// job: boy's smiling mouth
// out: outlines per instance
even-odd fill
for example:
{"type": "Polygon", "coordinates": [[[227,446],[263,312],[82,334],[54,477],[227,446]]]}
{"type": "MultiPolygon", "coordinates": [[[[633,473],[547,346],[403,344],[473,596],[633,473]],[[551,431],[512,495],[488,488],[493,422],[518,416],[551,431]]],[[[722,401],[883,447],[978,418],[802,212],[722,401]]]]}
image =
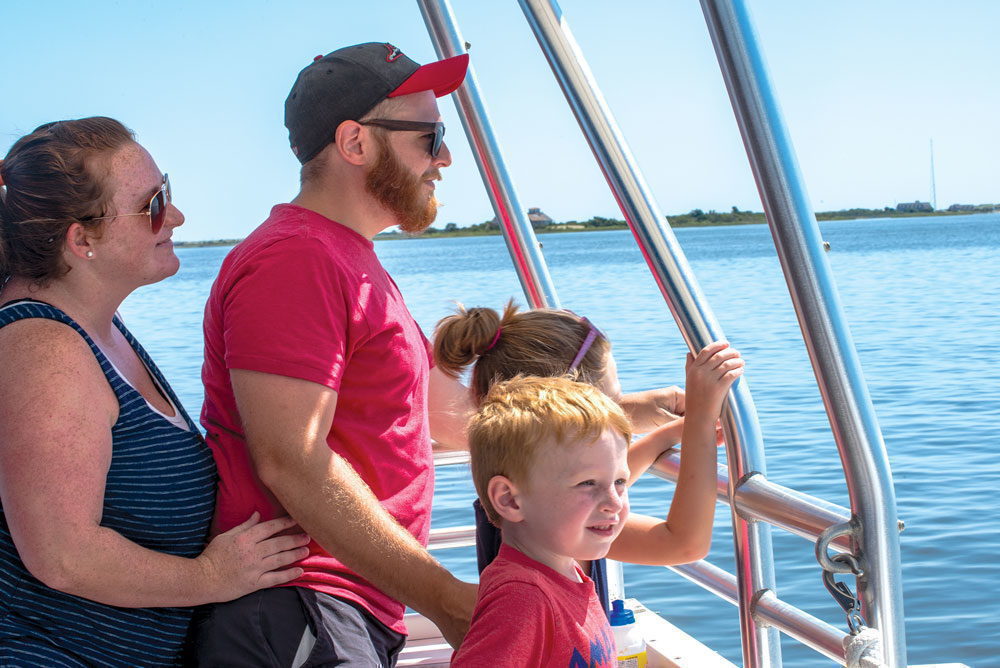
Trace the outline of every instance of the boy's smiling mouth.
{"type": "Polygon", "coordinates": [[[610,537],[613,533],[614,529],[617,525],[617,522],[599,525],[592,525],[586,528],[587,530],[602,536],[610,537]]]}

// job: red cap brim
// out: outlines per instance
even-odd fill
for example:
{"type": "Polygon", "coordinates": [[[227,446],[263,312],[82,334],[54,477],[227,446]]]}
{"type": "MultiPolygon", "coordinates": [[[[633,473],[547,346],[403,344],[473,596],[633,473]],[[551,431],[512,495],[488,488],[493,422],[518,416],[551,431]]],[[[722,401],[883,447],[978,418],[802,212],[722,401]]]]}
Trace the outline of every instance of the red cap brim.
{"type": "Polygon", "coordinates": [[[468,53],[423,65],[386,97],[390,98],[429,90],[433,91],[437,98],[452,93],[462,84],[467,71],[469,59],[468,53]]]}

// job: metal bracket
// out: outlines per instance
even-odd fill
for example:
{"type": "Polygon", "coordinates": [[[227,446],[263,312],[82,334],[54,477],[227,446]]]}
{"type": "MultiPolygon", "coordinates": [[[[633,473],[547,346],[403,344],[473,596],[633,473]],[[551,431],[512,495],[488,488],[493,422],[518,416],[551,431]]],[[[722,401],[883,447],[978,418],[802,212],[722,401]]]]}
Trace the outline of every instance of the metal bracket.
{"type": "Polygon", "coordinates": [[[829,546],[833,540],[845,535],[854,535],[855,529],[853,522],[847,522],[830,526],[821,533],[817,540],[815,547],[815,556],[824,572],[835,573],[853,573],[860,576],[863,572],[859,560],[851,554],[839,554],[832,558],[828,554],[829,546]],[[835,557],[844,557],[839,560],[835,557]]]}

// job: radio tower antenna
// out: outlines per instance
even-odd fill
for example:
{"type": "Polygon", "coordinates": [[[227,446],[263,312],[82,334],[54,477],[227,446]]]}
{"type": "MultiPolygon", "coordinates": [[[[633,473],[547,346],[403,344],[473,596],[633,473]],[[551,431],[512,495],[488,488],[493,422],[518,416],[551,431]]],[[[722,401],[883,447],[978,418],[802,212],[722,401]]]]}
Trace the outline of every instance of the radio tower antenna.
{"type": "Polygon", "coordinates": [[[936,190],[935,175],[934,162],[933,139],[930,139],[930,194],[932,209],[937,210],[936,197],[936,190]]]}

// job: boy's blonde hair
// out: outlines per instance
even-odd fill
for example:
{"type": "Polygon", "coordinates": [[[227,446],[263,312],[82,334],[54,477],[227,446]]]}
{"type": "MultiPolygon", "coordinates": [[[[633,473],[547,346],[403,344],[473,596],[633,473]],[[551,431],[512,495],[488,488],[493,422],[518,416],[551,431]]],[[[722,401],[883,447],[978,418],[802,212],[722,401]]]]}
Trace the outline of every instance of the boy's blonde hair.
{"type": "Polygon", "coordinates": [[[519,376],[510,380],[496,383],[489,391],[469,425],[468,431],[473,479],[479,498],[491,522],[499,526],[500,517],[488,498],[488,483],[494,476],[503,475],[515,483],[524,483],[539,451],[554,444],[597,440],[606,429],[620,433],[628,444],[631,439],[631,424],[618,404],[591,385],[560,377],[548,378],[519,376]]]}

